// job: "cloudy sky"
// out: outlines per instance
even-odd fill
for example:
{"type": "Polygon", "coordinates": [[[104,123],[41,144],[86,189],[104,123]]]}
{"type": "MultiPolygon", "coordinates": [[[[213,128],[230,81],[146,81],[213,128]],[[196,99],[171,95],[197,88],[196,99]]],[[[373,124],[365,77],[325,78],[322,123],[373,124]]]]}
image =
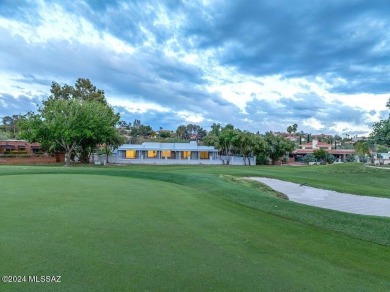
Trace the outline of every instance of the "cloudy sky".
{"type": "Polygon", "coordinates": [[[70,1],[0,0],[0,117],[35,110],[38,103],[49,94],[52,81],[73,85],[78,77],[88,78],[100,89],[105,90],[108,101],[121,115],[123,120],[130,122],[137,118],[156,129],[162,128],[175,130],[179,124],[197,123],[207,129],[214,122],[224,124],[231,123],[237,127],[252,131],[285,131],[288,125],[297,123],[299,131],[313,133],[331,133],[361,135],[370,132],[372,123],[388,116],[385,105],[390,96],[390,2],[386,0],[283,0],[231,1],[215,0],[167,1],[131,0],[117,1],[91,0],[70,1]]]}

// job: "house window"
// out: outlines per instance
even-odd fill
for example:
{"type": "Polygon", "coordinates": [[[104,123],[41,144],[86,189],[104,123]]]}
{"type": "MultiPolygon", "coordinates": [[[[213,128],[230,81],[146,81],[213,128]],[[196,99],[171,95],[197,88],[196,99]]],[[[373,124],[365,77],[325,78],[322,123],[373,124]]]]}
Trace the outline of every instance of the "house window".
{"type": "Polygon", "coordinates": [[[209,159],[209,153],[204,151],[201,151],[200,154],[200,159],[209,159]]]}
{"type": "Polygon", "coordinates": [[[183,151],[182,154],[182,158],[185,159],[186,159],[191,156],[191,151],[183,151]]]}
{"type": "Polygon", "coordinates": [[[162,156],[163,158],[167,157],[170,158],[171,156],[171,151],[169,150],[163,150],[162,152],[162,156]]]}
{"type": "Polygon", "coordinates": [[[136,157],[136,151],[134,150],[126,150],[125,158],[128,159],[135,159],[136,157]]]}
{"type": "Polygon", "coordinates": [[[150,158],[156,158],[157,156],[157,151],[153,150],[148,150],[147,157],[150,158]]]}

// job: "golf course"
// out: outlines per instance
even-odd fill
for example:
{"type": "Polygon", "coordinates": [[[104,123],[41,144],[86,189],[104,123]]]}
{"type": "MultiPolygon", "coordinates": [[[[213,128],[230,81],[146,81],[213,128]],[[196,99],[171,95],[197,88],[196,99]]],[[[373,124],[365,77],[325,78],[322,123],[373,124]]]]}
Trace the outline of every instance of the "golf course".
{"type": "Polygon", "coordinates": [[[345,164],[301,167],[283,166],[160,166],[156,165],[104,166],[0,166],[0,276],[26,276],[27,281],[0,283],[0,291],[272,291],[390,291],[390,218],[358,215],[318,208],[291,202],[286,197],[255,181],[248,181],[244,177],[269,177],[334,191],[390,199],[390,172],[385,169],[368,168],[360,164],[345,164]],[[60,283],[30,283],[28,276],[60,276],[60,283]]]}

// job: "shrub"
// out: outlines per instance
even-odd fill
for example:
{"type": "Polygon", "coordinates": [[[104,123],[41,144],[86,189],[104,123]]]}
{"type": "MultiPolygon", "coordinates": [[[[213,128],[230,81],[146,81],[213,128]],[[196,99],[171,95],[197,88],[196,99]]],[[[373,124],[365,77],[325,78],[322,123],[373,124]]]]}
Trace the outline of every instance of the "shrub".
{"type": "Polygon", "coordinates": [[[318,149],[314,151],[313,154],[316,159],[321,160],[321,161],[326,160],[327,152],[323,149],[318,149]]]}
{"type": "Polygon", "coordinates": [[[303,161],[306,163],[312,162],[316,162],[316,159],[314,155],[310,153],[306,154],[303,158],[303,161]]]}
{"type": "Polygon", "coordinates": [[[326,162],[330,164],[335,163],[333,162],[337,159],[336,158],[335,156],[331,154],[327,154],[326,158],[326,162]]]}
{"type": "Polygon", "coordinates": [[[268,165],[270,161],[268,157],[267,156],[263,154],[260,154],[256,156],[256,164],[259,165],[268,165]]]}
{"type": "Polygon", "coordinates": [[[367,163],[368,161],[367,157],[365,156],[367,155],[359,155],[359,161],[363,163],[367,163]]]}

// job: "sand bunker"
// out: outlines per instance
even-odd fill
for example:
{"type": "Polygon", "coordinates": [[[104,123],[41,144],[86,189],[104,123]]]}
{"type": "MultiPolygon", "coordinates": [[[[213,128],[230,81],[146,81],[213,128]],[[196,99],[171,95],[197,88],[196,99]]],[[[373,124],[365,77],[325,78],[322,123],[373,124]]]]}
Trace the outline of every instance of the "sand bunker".
{"type": "Polygon", "coordinates": [[[249,177],[248,179],[257,181],[267,185],[276,191],[280,192],[288,196],[289,200],[300,203],[313,206],[356,214],[390,217],[390,199],[363,196],[341,193],[333,191],[314,188],[298,184],[275,179],[254,177],[249,177]]]}

